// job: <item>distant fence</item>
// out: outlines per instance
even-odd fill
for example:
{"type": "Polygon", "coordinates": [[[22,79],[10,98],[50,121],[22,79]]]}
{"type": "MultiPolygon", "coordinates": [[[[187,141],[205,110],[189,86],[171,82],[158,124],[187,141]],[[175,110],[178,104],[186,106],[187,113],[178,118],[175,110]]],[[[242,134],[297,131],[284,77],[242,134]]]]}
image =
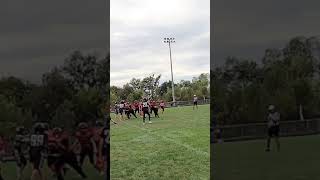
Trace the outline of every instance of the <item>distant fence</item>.
{"type": "MultiPolygon", "coordinates": [[[[192,101],[176,101],[176,106],[192,106],[194,102],[192,101]]],[[[198,105],[210,104],[210,99],[201,99],[203,100],[198,100],[198,105]]],[[[173,102],[167,102],[166,105],[166,107],[173,107],[173,102]]]]}
{"type": "MultiPolygon", "coordinates": [[[[257,139],[266,138],[267,134],[267,124],[265,123],[255,123],[251,124],[244,124],[234,125],[220,126],[214,127],[214,129],[218,129],[222,130],[220,136],[223,141],[236,141],[253,139],[257,139]]],[[[281,121],[280,124],[280,136],[295,136],[306,135],[319,134],[320,132],[320,119],[309,119],[303,121],[299,120],[295,121],[281,121]]],[[[218,139],[214,133],[214,141],[215,143],[218,139]]]]}
{"type": "MultiPolygon", "coordinates": [[[[176,101],[176,106],[191,106],[193,105],[193,101],[176,101]]],[[[201,105],[210,104],[210,99],[201,99],[203,100],[198,100],[198,105],[201,105]]],[[[174,107],[173,104],[173,102],[166,102],[165,104],[166,108],[169,108],[174,107]]],[[[114,107],[111,107],[110,112],[113,113],[115,112],[114,107]]]]}

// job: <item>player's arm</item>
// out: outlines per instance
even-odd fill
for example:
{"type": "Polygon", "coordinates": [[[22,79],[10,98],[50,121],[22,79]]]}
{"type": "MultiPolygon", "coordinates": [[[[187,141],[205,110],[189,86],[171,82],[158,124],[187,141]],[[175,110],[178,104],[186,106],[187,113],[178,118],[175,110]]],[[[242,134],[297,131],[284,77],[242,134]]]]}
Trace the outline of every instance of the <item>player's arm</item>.
{"type": "Polygon", "coordinates": [[[94,157],[93,155],[94,159],[94,163],[95,165],[97,161],[96,157],[97,153],[97,147],[95,142],[93,138],[90,138],[90,141],[93,147],[94,157]]]}
{"type": "Polygon", "coordinates": [[[60,142],[62,141],[58,141],[57,144],[59,148],[64,149],[65,149],[65,146],[60,142]]]}
{"type": "Polygon", "coordinates": [[[100,138],[99,145],[98,157],[101,158],[102,158],[103,144],[104,139],[102,138],[100,138]]]}
{"type": "Polygon", "coordinates": [[[92,145],[94,152],[95,153],[97,153],[97,146],[93,138],[90,138],[90,141],[92,145]]]}
{"type": "Polygon", "coordinates": [[[72,144],[71,143],[70,150],[72,151],[76,149],[76,148],[80,143],[78,139],[76,138],[72,144]]]}
{"type": "Polygon", "coordinates": [[[44,135],[43,150],[43,154],[45,158],[48,156],[48,135],[44,135]]]}

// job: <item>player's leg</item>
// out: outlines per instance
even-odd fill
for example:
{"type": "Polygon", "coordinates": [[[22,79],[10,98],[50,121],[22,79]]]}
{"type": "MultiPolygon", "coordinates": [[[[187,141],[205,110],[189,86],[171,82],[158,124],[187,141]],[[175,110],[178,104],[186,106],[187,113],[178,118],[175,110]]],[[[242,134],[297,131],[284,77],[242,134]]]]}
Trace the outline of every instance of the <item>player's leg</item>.
{"type": "Polygon", "coordinates": [[[93,149],[88,149],[87,153],[89,160],[89,161],[93,167],[99,171],[99,168],[97,166],[97,158],[96,160],[97,155],[94,151],[93,149]]]}
{"type": "Polygon", "coordinates": [[[128,111],[125,111],[125,116],[126,114],[127,119],[131,119],[130,118],[128,111]]]}
{"type": "Polygon", "coordinates": [[[64,180],[65,170],[64,172],[65,163],[65,159],[62,155],[58,157],[57,158],[54,164],[55,166],[57,178],[57,180],[64,180]]]}
{"type": "Polygon", "coordinates": [[[32,172],[31,176],[31,180],[42,180],[42,176],[40,168],[40,157],[39,157],[35,159],[34,157],[33,164],[32,172]]]}
{"type": "Polygon", "coordinates": [[[2,173],[2,165],[3,167],[2,163],[3,165],[2,161],[2,157],[0,157],[1,158],[0,163],[0,180],[3,180],[2,173]]]}
{"type": "Polygon", "coordinates": [[[137,117],[134,111],[132,109],[131,113],[136,119],[137,117]]]}
{"type": "Polygon", "coordinates": [[[153,111],[155,115],[155,117],[157,117],[156,108],[153,108],[153,111]]]}
{"type": "Polygon", "coordinates": [[[121,114],[120,112],[121,116],[121,120],[124,120],[124,115],[123,117],[124,112],[122,108],[121,110],[121,114]]]}
{"type": "Polygon", "coordinates": [[[277,148],[277,151],[280,151],[280,147],[279,134],[280,130],[279,126],[276,126],[275,129],[275,140],[277,148]]]}
{"type": "Polygon", "coordinates": [[[27,164],[27,161],[24,155],[19,153],[17,156],[17,162],[16,166],[17,170],[17,179],[20,180],[22,179],[23,173],[24,170],[27,164]]]}
{"type": "Polygon", "coordinates": [[[143,124],[145,124],[145,116],[147,112],[144,108],[143,113],[143,124]]]}
{"type": "Polygon", "coordinates": [[[3,159],[5,152],[3,148],[0,152],[0,180],[3,180],[2,167],[3,167],[4,159],[3,159]]]}
{"type": "Polygon", "coordinates": [[[3,180],[2,173],[2,171],[1,166],[3,165],[0,165],[0,180],[3,180]]]}
{"type": "Polygon", "coordinates": [[[269,127],[268,130],[267,145],[266,150],[267,152],[270,151],[270,144],[273,132],[271,131],[273,131],[272,127],[269,127]]]}
{"type": "Polygon", "coordinates": [[[149,112],[147,112],[148,118],[149,119],[149,123],[153,123],[151,121],[151,116],[149,112]]]}
{"type": "Polygon", "coordinates": [[[69,152],[65,154],[64,157],[65,162],[77,172],[82,178],[86,178],[87,177],[83,170],[79,164],[77,160],[76,154],[73,153],[73,152],[69,152]]]}
{"type": "Polygon", "coordinates": [[[50,170],[53,174],[55,177],[57,173],[56,172],[55,161],[56,163],[56,157],[52,156],[53,155],[48,155],[47,160],[47,165],[50,170]]]}
{"type": "Polygon", "coordinates": [[[79,163],[82,168],[84,161],[87,154],[85,150],[83,149],[81,149],[80,157],[80,161],[79,162],[81,163],[79,163]]]}

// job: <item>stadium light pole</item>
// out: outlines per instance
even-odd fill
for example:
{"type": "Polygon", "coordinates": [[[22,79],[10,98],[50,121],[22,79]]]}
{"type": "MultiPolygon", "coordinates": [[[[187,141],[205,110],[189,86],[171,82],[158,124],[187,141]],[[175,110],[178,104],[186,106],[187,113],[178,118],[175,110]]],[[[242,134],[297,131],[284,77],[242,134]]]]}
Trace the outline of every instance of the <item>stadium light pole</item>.
{"type": "Polygon", "coordinates": [[[171,72],[171,79],[172,87],[172,91],[173,105],[175,106],[176,101],[175,100],[175,93],[174,88],[173,73],[172,60],[171,47],[171,43],[175,43],[175,38],[164,38],[164,43],[168,43],[169,47],[170,58],[171,72]]]}

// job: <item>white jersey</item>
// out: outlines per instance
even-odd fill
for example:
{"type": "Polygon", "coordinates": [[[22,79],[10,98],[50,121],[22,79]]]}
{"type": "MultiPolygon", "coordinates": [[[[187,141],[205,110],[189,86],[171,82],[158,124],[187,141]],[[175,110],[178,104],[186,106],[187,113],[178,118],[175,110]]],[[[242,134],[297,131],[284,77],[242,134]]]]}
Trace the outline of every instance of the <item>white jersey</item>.
{"type": "Polygon", "coordinates": [[[124,104],[121,103],[119,106],[119,108],[124,108],[124,104]]]}
{"type": "Polygon", "coordinates": [[[269,113],[268,116],[268,127],[276,126],[279,125],[280,117],[280,113],[276,112],[272,113],[269,113]]]}
{"type": "Polygon", "coordinates": [[[195,102],[199,101],[198,100],[198,97],[194,97],[193,100],[195,102]]]}
{"type": "Polygon", "coordinates": [[[142,106],[145,108],[150,106],[149,105],[148,102],[143,102],[142,106]]]}

